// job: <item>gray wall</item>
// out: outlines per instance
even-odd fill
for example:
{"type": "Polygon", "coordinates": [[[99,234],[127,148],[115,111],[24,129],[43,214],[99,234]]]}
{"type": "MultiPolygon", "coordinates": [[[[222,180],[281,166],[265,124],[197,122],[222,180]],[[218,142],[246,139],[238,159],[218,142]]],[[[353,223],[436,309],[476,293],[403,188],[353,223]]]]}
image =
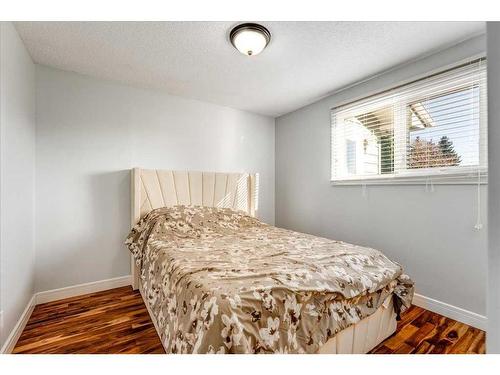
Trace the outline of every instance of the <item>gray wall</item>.
{"type": "Polygon", "coordinates": [[[34,285],[34,207],[35,143],[35,67],[16,31],[11,23],[3,22],[0,25],[0,170],[0,287],[0,309],[3,314],[3,326],[0,333],[0,348],[3,344],[33,295],[34,285]]]}
{"type": "Polygon", "coordinates": [[[36,200],[36,290],[41,291],[129,274],[129,255],[123,244],[130,222],[130,180],[129,169],[135,166],[150,168],[260,172],[260,217],[269,223],[274,223],[274,146],[274,119],[207,103],[171,96],[160,92],[141,89],[61,71],[37,65],[36,72],[37,77],[36,200]]]}
{"type": "Polygon", "coordinates": [[[488,186],[489,204],[489,222],[490,228],[496,228],[489,231],[489,251],[488,264],[489,268],[488,309],[487,353],[500,353],[500,233],[498,229],[500,225],[500,149],[497,145],[500,145],[500,108],[498,104],[500,100],[500,22],[488,22],[487,27],[488,81],[488,118],[489,126],[488,130],[489,136],[489,182],[488,186]]]}
{"type": "MultiPolygon", "coordinates": [[[[404,265],[407,273],[415,280],[417,293],[485,316],[487,272],[487,229],[475,231],[476,187],[464,185],[448,186],[435,186],[435,192],[425,192],[425,186],[375,186],[367,188],[367,196],[363,198],[361,186],[330,186],[330,108],[343,102],[385,89],[401,82],[485,51],[485,36],[480,36],[442,52],[392,70],[360,84],[339,92],[308,106],[276,119],[276,225],[283,227],[380,249],[392,259],[404,265]]],[[[486,187],[482,187],[482,212],[486,212],[486,187]]]]}

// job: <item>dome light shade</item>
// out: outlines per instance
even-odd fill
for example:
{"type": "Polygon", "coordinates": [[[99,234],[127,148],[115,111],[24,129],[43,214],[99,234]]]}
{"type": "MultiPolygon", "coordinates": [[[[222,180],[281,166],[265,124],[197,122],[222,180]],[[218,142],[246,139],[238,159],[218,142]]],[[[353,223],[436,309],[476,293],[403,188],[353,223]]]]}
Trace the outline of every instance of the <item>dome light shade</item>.
{"type": "Polygon", "coordinates": [[[244,23],[233,28],[230,33],[230,40],[234,47],[243,54],[250,56],[256,55],[262,52],[269,43],[271,38],[270,32],[263,26],[253,23],[244,23]]]}

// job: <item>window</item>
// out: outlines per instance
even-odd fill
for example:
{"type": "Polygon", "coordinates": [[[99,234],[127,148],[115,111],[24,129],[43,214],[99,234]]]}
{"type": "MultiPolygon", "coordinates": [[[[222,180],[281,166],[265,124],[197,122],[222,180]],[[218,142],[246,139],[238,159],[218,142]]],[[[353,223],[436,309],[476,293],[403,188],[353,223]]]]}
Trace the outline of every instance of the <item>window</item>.
{"type": "Polygon", "coordinates": [[[346,140],[346,159],[347,171],[349,175],[355,175],[356,173],[356,146],[357,142],[354,140],[348,140],[350,139],[346,140]]]}
{"type": "Polygon", "coordinates": [[[396,182],[425,182],[431,179],[457,182],[480,178],[487,175],[486,63],[485,59],[480,59],[410,83],[361,100],[332,109],[331,145],[332,149],[332,181],[337,183],[396,182]]]}

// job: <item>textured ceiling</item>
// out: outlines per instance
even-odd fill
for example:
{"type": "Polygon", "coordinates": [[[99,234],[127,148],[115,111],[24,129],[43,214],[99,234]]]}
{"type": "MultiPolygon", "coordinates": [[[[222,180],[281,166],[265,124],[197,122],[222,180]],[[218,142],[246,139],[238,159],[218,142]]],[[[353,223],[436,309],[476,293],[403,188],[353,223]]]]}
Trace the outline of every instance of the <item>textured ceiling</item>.
{"type": "Polygon", "coordinates": [[[484,22],[261,22],[272,32],[272,41],[266,50],[258,56],[246,57],[235,50],[228,41],[229,29],[237,23],[227,22],[17,22],[16,26],[33,59],[37,63],[101,78],[114,80],[140,86],[161,89],[169,93],[272,116],[282,115],[312,102],[337,89],[412,59],[484,32],[484,22]]]}

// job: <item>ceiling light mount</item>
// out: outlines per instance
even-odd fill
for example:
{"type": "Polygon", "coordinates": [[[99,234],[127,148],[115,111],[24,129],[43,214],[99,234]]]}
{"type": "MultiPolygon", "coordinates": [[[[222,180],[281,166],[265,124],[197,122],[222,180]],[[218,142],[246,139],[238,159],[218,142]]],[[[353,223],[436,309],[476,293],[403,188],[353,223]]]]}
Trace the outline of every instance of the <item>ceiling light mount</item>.
{"type": "Polygon", "coordinates": [[[230,33],[230,40],[233,46],[240,52],[248,56],[254,56],[262,52],[269,43],[271,39],[271,34],[267,28],[259,24],[253,23],[244,23],[234,27],[230,33]]]}

